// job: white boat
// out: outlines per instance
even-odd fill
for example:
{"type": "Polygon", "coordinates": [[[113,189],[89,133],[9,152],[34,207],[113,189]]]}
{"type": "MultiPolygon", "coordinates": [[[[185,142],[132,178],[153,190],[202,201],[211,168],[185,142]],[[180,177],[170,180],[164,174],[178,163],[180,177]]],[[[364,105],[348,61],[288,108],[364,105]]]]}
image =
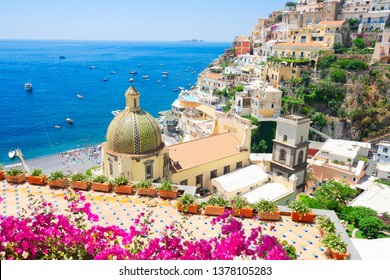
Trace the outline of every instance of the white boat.
{"type": "Polygon", "coordinates": [[[184,87],[179,87],[180,90],[184,90],[184,87]]]}
{"type": "Polygon", "coordinates": [[[128,73],[132,75],[134,74],[137,74],[137,71],[133,71],[135,70],[131,71],[128,73]]]}
{"type": "Polygon", "coordinates": [[[114,117],[118,115],[121,111],[122,110],[116,110],[111,112],[114,116],[114,117]]]}
{"type": "Polygon", "coordinates": [[[32,84],[30,82],[26,82],[28,83],[25,83],[24,88],[26,92],[32,92],[33,90],[32,84]]]}
{"type": "Polygon", "coordinates": [[[160,80],[155,81],[158,83],[159,83],[163,82],[160,80]]]}
{"type": "Polygon", "coordinates": [[[166,75],[162,75],[162,78],[168,78],[168,76],[166,75]]]}
{"type": "Polygon", "coordinates": [[[89,66],[89,69],[96,69],[96,66],[89,66]]]}
{"type": "Polygon", "coordinates": [[[116,72],[115,71],[111,71],[110,74],[116,74],[116,72]]]}
{"type": "Polygon", "coordinates": [[[16,151],[9,151],[8,155],[10,159],[13,159],[15,157],[16,153],[16,151]]]}
{"type": "Polygon", "coordinates": [[[70,118],[66,118],[66,122],[70,124],[73,124],[73,120],[70,118]]]}
{"type": "Polygon", "coordinates": [[[129,82],[133,83],[135,81],[133,80],[135,79],[131,78],[130,77],[129,82]]]}
{"type": "Polygon", "coordinates": [[[163,71],[162,74],[163,75],[167,75],[170,74],[166,71],[163,71]]]}
{"type": "Polygon", "coordinates": [[[62,127],[58,125],[57,125],[55,126],[54,127],[54,128],[59,129],[62,127]]]}
{"type": "Polygon", "coordinates": [[[103,78],[103,81],[108,81],[108,78],[103,78]]]}
{"type": "Polygon", "coordinates": [[[149,75],[146,75],[142,76],[142,78],[147,79],[149,79],[149,75]]]}
{"type": "Polygon", "coordinates": [[[77,94],[77,96],[79,99],[83,99],[85,97],[83,95],[79,94],[77,94]]]}
{"type": "Polygon", "coordinates": [[[173,90],[174,92],[178,92],[180,90],[178,88],[174,88],[173,90]]]}

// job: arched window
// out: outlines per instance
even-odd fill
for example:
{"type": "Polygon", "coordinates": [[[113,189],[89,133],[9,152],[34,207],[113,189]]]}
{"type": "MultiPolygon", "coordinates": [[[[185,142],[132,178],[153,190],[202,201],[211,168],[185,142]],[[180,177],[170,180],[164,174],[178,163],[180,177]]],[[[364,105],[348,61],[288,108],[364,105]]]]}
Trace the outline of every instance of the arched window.
{"type": "Polygon", "coordinates": [[[286,159],[286,150],[282,149],[280,150],[279,159],[281,161],[285,161],[286,159]]]}
{"type": "Polygon", "coordinates": [[[284,135],[283,137],[283,141],[286,142],[287,140],[287,135],[284,135]]]}
{"type": "Polygon", "coordinates": [[[383,152],[386,153],[388,152],[388,148],[383,148],[383,152]]]}
{"type": "Polygon", "coordinates": [[[303,159],[304,152],[302,151],[300,151],[298,155],[298,165],[302,163],[303,159]]]}

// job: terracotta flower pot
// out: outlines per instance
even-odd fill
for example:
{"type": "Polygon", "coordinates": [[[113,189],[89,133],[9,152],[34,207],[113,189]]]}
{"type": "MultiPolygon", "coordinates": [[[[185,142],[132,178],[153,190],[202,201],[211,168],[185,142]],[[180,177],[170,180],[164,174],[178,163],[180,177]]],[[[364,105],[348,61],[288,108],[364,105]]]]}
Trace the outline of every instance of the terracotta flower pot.
{"type": "Polygon", "coordinates": [[[8,183],[13,183],[18,184],[22,183],[26,181],[26,177],[24,172],[23,174],[22,174],[15,176],[5,175],[5,178],[8,183]]]}
{"type": "Polygon", "coordinates": [[[97,191],[106,192],[110,192],[111,190],[111,185],[108,183],[102,183],[92,182],[92,190],[97,191]]]}
{"type": "Polygon", "coordinates": [[[74,189],[84,190],[88,190],[89,186],[89,182],[78,181],[74,181],[72,182],[71,183],[71,187],[74,189]]]}
{"type": "Polygon", "coordinates": [[[114,188],[114,192],[120,194],[132,194],[133,192],[133,186],[131,185],[115,185],[114,188]]]}
{"type": "Polygon", "coordinates": [[[178,190],[174,190],[168,191],[164,190],[160,190],[159,193],[160,198],[163,198],[176,199],[178,195],[178,190]]]}
{"type": "Polygon", "coordinates": [[[59,179],[57,180],[50,180],[47,182],[50,187],[63,188],[65,188],[67,186],[68,180],[66,179],[59,179]]]}
{"type": "Polygon", "coordinates": [[[305,214],[300,215],[299,213],[295,212],[291,212],[291,215],[292,221],[299,222],[313,223],[314,222],[315,214],[311,213],[305,214]]]}
{"type": "Polygon", "coordinates": [[[336,251],[333,251],[332,249],[330,250],[332,258],[336,260],[345,260],[349,258],[349,254],[348,252],[344,253],[340,253],[336,251]]]}
{"type": "Polygon", "coordinates": [[[140,188],[137,190],[137,194],[143,196],[150,196],[154,197],[157,196],[157,192],[156,188],[140,188]]]}
{"type": "Polygon", "coordinates": [[[205,207],[204,212],[205,215],[209,215],[218,216],[223,214],[225,209],[225,207],[219,206],[213,206],[209,205],[205,207]]]}
{"type": "Polygon", "coordinates": [[[233,208],[233,216],[240,217],[252,218],[253,214],[253,209],[247,208],[233,208]]]}
{"type": "Polygon", "coordinates": [[[258,218],[262,220],[272,220],[279,221],[280,217],[280,211],[276,211],[271,213],[269,212],[259,212],[258,214],[258,218]]]}
{"type": "Polygon", "coordinates": [[[198,205],[192,204],[187,208],[189,209],[184,209],[182,205],[180,204],[178,204],[177,207],[178,211],[183,212],[195,214],[198,212],[198,205]]]}
{"type": "Polygon", "coordinates": [[[45,185],[46,183],[46,176],[27,176],[28,183],[31,185],[45,185]]]}
{"type": "Polygon", "coordinates": [[[4,171],[2,170],[0,170],[0,180],[3,180],[4,178],[4,171]]]}

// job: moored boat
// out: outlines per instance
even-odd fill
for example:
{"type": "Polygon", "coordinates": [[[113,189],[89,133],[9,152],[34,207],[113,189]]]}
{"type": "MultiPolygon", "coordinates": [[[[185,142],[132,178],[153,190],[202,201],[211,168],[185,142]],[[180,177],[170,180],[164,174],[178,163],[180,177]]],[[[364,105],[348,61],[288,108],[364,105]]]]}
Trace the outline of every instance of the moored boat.
{"type": "Polygon", "coordinates": [[[108,78],[103,78],[103,81],[108,81],[108,78]]]}
{"type": "Polygon", "coordinates": [[[129,82],[133,83],[135,81],[133,80],[135,79],[131,78],[130,77],[129,82]]]}
{"type": "Polygon", "coordinates": [[[63,56],[59,56],[59,59],[65,59],[67,57],[63,56]]]}
{"type": "Polygon", "coordinates": [[[146,75],[142,76],[142,78],[147,79],[149,79],[149,75],[146,75]]]}
{"type": "Polygon", "coordinates": [[[77,96],[79,99],[83,99],[85,97],[83,95],[79,94],[77,94],[77,96]]]}
{"type": "Polygon", "coordinates": [[[118,115],[121,111],[122,110],[115,110],[111,112],[114,116],[114,117],[118,115]]]}
{"type": "Polygon", "coordinates": [[[89,69],[96,69],[96,66],[89,66],[89,69]]]}
{"type": "Polygon", "coordinates": [[[16,151],[9,151],[8,155],[10,159],[13,159],[15,157],[16,153],[16,151]]]}
{"type": "Polygon", "coordinates": [[[54,127],[54,128],[59,129],[62,127],[58,125],[57,125],[55,126],[54,127]]]}
{"type": "Polygon", "coordinates": [[[66,122],[70,124],[73,124],[73,120],[70,118],[66,118],[66,122]]]}
{"type": "Polygon", "coordinates": [[[137,71],[133,71],[135,70],[129,72],[129,74],[133,74],[131,75],[136,74],[137,74],[137,71]]]}
{"type": "Polygon", "coordinates": [[[24,87],[26,92],[32,92],[33,90],[32,84],[30,82],[26,82],[28,83],[25,83],[24,87]]]}

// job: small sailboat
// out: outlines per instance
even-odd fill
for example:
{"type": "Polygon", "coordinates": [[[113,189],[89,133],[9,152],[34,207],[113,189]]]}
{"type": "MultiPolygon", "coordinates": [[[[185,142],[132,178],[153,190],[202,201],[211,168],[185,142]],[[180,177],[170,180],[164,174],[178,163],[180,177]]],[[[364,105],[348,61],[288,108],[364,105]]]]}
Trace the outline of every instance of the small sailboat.
{"type": "Polygon", "coordinates": [[[69,124],[73,124],[73,120],[70,118],[66,118],[66,122],[69,124]]]}
{"type": "Polygon", "coordinates": [[[130,77],[129,82],[133,83],[135,81],[133,80],[135,79],[131,78],[130,77]]]}
{"type": "Polygon", "coordinates": [[[9,151],[8,155],[10,159],[13,159],[15,157],[16,153],[16,151],[9,151]]]}
{"type": "Polygon", "coordinates": [[[79,94],[77,94],[77,96],[79,99],[83,99],[85,97],[83,95],[79,94]]]}
{"type": "Polygon", "coordinates": [[[54,128],[59,129],[62,127],[58,125],[57,125],[55,126],[54,127],[54,128]]]}

